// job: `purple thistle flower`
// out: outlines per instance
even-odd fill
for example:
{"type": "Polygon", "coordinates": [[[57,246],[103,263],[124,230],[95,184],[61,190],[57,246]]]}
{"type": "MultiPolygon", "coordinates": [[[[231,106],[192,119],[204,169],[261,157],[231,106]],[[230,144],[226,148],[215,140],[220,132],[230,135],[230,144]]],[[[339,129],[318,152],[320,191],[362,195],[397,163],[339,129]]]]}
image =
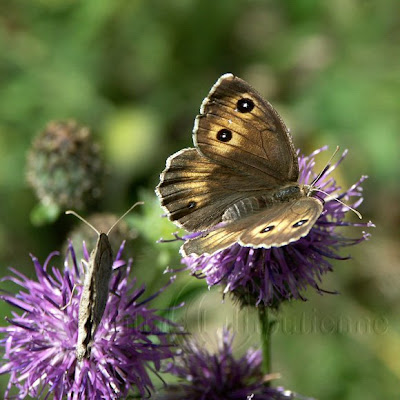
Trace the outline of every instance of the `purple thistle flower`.
{"type": "Polygon", "coordinates": [[[267,385],[273,376],[264,376],[261,368],[262,358],[261,351],[250,349],[240,358],[236,359],[233,355],[232,346],[234,336],[230,334],[228,330],[224,329],[216,354],[211,353],[205,348],[204,343],[197,343],[193,340],[186,339],[182,347],[180,356],[176,358],[174,364],[169,365],[168,371],[179,379],[178,383],[168,386],[156,398],[160,400],[233,400],[245,399],[257,400],[285,400],[299,398],[306,400],[306,398],[297,395],[280,387],[272,387],[267,385]]]}
{"type": "MultiPolygon", "coordinates": [[[[156,314],[156,310],[149,308],[146,304],[166,288],[145,299],[141,298],[145,291],[144,287],[137,288],[135,279],[127,280],[132,266],[131,259],[127,264],[122,258],[123,242],[113,264],[114,272],[111,278],[108,302],[100,324],[95,335],[90,358],[78,363],[76,356],[76,347],[78,332],[78,312],[84,271],[81,263],[77,263],[73,245],[69,245],[63,273],[53,266],[48,273],[49,263],[58,252],[51,253],[42,266],[36,257],[32,257],[38,281],[31,280],[15,269],[11,269],[14,275],[5,279],[14,282],[23,289],[16,295],[6,293],[0,296],[5,301],[22,310],[22,315],[12,312],[12,317],[8,319],[9,325],[0,329],[4,336],[0,342],[5,350],[0,374],[11,374],[5,397],[11,397],[11,389],[15,386],[18,392],[15,397],[20,399],[30,396],[34,398],[75,399],[117,399],[125,397],[132,388],[142,397],[147,396],[153,387],[148,371],[156,372],[160,367],[160,362],[173,356],[173,352],[170,337],[166,330],[177,325],[167,319],[156,314]]],[[[84,245],[85,258],[90,257],[84,245]]]]}
{"type": "MultiPolygon", "coordinates": [[[[363,232],[360,238],[347,238],[336,231],[337,228],[350,226],[367,227],[375,226],[371,223],[353,223],[344,221],[345,216],[350,209],[332,199],[324,203],[324,210],[307,236],[287,245],[268,249],[260,248],[243,247],[237,243],[226,249],[211,255],[191,256],[184,257],[182,261],[192,272],[197,277],[205,278],[209,286],[221,284],[225,286],[223,294],[230,293],[244,305],[257,305],[262,304],[266,306],[278,307],[282,301],[290,299],[306,299],[302,293],[309,285],[320,293],[325,292],[319,286],[323,275],[333,269],[328,259],[344,260],[350,257],[340,257],[337,250],[341,247],[354,245],[368,239],[369,234],[363,232]]],[[[330,175],[347,155],[346,150],[340,159],[335,165],[331,166],[319,180],[319,188],[338,199],[345,201],[354,208],[359,206],[363,201],[361,184],[367,177],[362,175],[361,179],[339,195],[337,194],[341,189],[330,175]]],[[[299,156],[299,166],[300,172],[299,183],[310,184],[317,175],[313,170],[315,164],[314,157],[328,147],[314,151],[310,156],[299,156]]],[[[324,199],[326,195],[318,193],[319,198],[324,199]]],[[[191,234],[183,239],[194,236],[191,234]]]]}

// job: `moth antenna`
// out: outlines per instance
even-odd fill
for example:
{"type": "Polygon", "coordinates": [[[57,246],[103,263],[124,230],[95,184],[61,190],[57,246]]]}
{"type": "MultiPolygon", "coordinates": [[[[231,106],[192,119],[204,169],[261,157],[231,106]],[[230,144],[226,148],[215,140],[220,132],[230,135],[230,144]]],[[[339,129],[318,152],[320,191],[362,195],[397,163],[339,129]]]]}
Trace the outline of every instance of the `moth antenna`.
{"type": "Polygon", "coordinates": [[[91,224],[86,220],[74,211],[72,210],[68,210],[64,213],[67,214],[71,214],[75,216],[90,227],[92,229],[100,236],[100,232],[91,224]]]}
{"type": "Polygon", "coordinates": [[[336,149],[325,166],[322,170],[317,176],[311,183],[310,186],[313,187],[318,181],[326,172],[330,167],[333,159],[339,150],[339,146],[337,146],[336,149]]]}
{"type": "MultiPolygon", "coordinates": [[[[361,213],[347,204],[343,202],[337,198],[332,196],[326,192],[318,188],[312,188],[312,191],[317,191],[322,193],[336,201],[348,208],[350,210],[354,212],[359,218],[360,219],[362,219],[362,217],[361,213]]],[[[330,201],[331,200],[326,200],[328,201],[330,201]]],[[[325,200],[327,199],[323,199],[325,200]]]]}
{"type": "Polygon", "coordinates": [[[123,215],[119,217],[117,221],[113,224],[109,230],[108,229],[107,236],[108,236],[112,230],[127,214],[134,208],[138,205],[142,205],[145,203],[143,202],[137,202],[131,206],[123,215]]]}

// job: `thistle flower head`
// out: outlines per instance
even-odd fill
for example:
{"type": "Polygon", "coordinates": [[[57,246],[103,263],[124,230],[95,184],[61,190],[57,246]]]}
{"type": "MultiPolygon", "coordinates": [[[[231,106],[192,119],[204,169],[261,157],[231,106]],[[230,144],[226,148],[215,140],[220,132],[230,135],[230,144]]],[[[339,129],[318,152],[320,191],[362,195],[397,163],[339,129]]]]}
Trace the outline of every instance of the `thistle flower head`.
{"type": "Polygon", "coordinates": [[[136,287],[136,281],[127,279],[131,269],[131,260],[127,264],[121,257],[123,243],[113,263],[114,272],[110,282],[110,292],[106,308],[94,338],[90,358],[78,362],[76,356],[76,347],[78,332],[78,319],[79,301],[82,289],[83,269],[81,263],[77,263],[74,248],[70,243],[69,250],[62,272],[54,267],[50,268],[50,263],[58,253],[51,253],[43,265],[32,255],[37,281],[32,280],[12,268],[13,276],[4,279],[12,281],[23,289],[17,294],[1,294],[1,299],[18,308],[20,313],[13,312],[12,317],[7,319],[9,326],[0,328],[3,338],[0,343],[4,348],[4,356],[0,370],[0,374],[11,374],[5,398],[13,396],[21,399],[29,396],[34,398],[75,399],[115,399],[125,397],[132,388],[142,397],[146,396],[153,387],[148,372],[158,370],[162,360],[170,358],[173,354],[170,338],[167,330],[175,326],[171,321],[157,314],[155,310],[148,307],[147,303],[159,294],[163,289],[147,298],[143,298],[145,287],[136,287]]]}
{"type": "MultiPolygon", "coordinates": [[[[329,261],[333,259],[343,260],[349,258],[339,256],[338,251],[341,247],[358,244],[370,236],[364,232],[360,238],[348,238],[339,233],[337,228],[353,226],[373,226],[372,222],[366,224],[345,222],[344,219],[350,208],[332,199],[324,203],[324,210],[308,234],[297,241],[281,247],[273,247],[269,249],[259,248],[243,247],[237,243],[226,249],[211,255],[192,256],[184,257],[182,261],[196,276],[205,278],[209,286],[224,284],[224,294],[230,293],[244,305],[255,305],[262,304],[267,306],[278,307],[281,302],[290,299],[304,299],[304,292],[307,287],[311,287],[321,293],[320,283],[323,275],[333,269],[329,261]]],[[[364,176],[347,190],[342,191],[335,181],[330,175],[348,153],[344,152],[339,161],[328,169],[318,182],[320,189],[355,208],[363,202],[361,184],[367,178],[364,176]]],[[[315,165],[314,156],[326,148],[314,152],[309,156],[299,156],[299,164],[300,172],[299,183],[310,185],[317,175],[313,169],[315,165]]],[[[326,195],[317,193],[323,199],[326,195]]]]}
{"type": "Polygon", "coordinates": [[[104,167],[100,156],[99,147],[93,140],[88,128],[79,125],[74,121],[52,121],[46,127],[35,139],[28,155],[27,166],[27,181],[32,186],[41,202],[46,205],[55,205],[62,209],[70,208],[81,209],[85,207],[95,199],[99,197],[104,167]]]}
{"type": "Polygon", "coordinates": [[[228,330],[224,329],[217,352],[212,353],[205,348],[204,343],[199,343],[191,339],[186,340],[182,347],[180,356],[175,359],[175,363],[169,365],[169,371],[179,379],[178,383],[169,386],[156,398],[162,400],[237,400],[241,399],[264,400],[285,400],[299,398],[295,394],[280,387],[273,387],[265,385],[269,378],[264,376],[261,369],[262,356],[261,351],[250,349],[240,358],[234,358],[232,345],[234,337],[228,330]]]}

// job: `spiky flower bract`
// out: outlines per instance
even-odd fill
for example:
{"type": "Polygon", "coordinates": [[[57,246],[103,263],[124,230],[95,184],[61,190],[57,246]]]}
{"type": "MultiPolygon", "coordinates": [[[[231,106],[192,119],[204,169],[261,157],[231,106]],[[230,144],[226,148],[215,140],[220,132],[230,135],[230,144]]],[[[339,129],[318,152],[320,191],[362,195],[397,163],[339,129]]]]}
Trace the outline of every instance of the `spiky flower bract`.
{"type": "MultiPolygon", "coordinates": [[[[366,224],[346,222],[344,220],[349,208],[332,199],[328,199],[325,194],[316,193],[322,199],[326,198],[324,205],[324,210],[308,234],[304,237],[297,241],[281,247],[273,247],[269,249],[245,247],[235,244],[228,248],[212,255],[191,256],[183,258],[182,262],[188,266],[194,275],[205,278],[209,286],[224,284],[224,293],[231,293],[243,305],[262,305],[276,307],[283,301],[290,299],[305,299],[303,292],[310,286],[322,294],[320,286],[323,275],[333,269],[329,259],[343,260],[349,258],[340,256],[338,251],[341,247],[354,245],[367,239],[369,235],[364,232],[360,238],[348,238],[338,232],[338,228],[353,226],[373,226],[371,222],[366,224]]],[[[328,169],[318,182],[318,188],[355,208],[359,206],[363,200],[361,183],[367,178],[364,176],[347,190],[342,191],[330,174],[334,171],[348,153],[345,151],[339,161],[328,169]]],[[[299,156],[299,166],[300,172],[299,183],[309,185],[317,175],[313,169],[315,165],[314,156],[327,148],[323,148],[314,152],[309,156],[299,156]]]]}
{"type": "Polygon", "coordinates": [[[158,295],[163,289],[147,298],[143,298],[145,287],[136,287],[135,279],[127,279],[131,269],[131,261],[126,263],[121,257],[124,244],[122,244],[113,264],[114,271],[109,285],[110,291],[107,305],[100,324],[95,334],[90,357],[80,362],[76,359],[76,347],[78,332],[78,317],[79,301],[82,289],[83,271],[82,263],[77,263],[74,248],[70,243],[63,271],[49,265],[58,252],[52,252],[42,266],[34,255],[32,257],[38,281],[31,280],[16,270],[12,269],[14,275],[5,279],[10,280],[23,289],[16,295],[6,293],[1,295],[2,300],[18,308],[22,313],[13,312],[8,326],[0,328],[3,338],[0,343],[5,348],[0,374],[11,374],[5,398],[14,397],[21,399],[27,396],[37,399],[41,398],[68,399],[118,399],[126,397],[131,388],[142,397],[148,396],[153,386],[148,372],[159,370],[161,361],[173,356],[170,331],[177,327],[169,320],[157,314],[157,310],[148,307],[148,302],[158,295]]]}
{"type": "Polygon", "coordinates": [[[263,400],[285,400],[297,398],[295,394],[280,387],[268,386],[271,376],[264,376],[261,368],[262,356],[259,350],[250,349],[241,358],[235,358],[233,354],[233,341],[234,337],[228,330],[224,329],[217,351],[213,353],[206,349],[205,343],[201,343],[187,338],[182,346],[180,356],[175,358],[175,362],[169,366],[168,372],[178,377],[178,383],[169,386],[156,397],[160,400],[236,400],[242,399],[263,400]]]}

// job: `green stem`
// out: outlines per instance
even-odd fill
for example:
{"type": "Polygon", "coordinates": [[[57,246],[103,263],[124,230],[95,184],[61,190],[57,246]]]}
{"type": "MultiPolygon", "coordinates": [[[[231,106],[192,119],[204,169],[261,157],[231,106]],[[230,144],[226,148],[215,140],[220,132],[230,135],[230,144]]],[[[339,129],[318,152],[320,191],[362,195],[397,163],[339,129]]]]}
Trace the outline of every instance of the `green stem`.
{"type": "Polygon", "coordinates": [[[265,375],[270,374],[271,370],[271,339],[272,327],[275,321],[270,321],[269,316],[268,308],[260,306],[258,312],[261,330],[261,336],[262,358],[262,370],[265,375]]]}

